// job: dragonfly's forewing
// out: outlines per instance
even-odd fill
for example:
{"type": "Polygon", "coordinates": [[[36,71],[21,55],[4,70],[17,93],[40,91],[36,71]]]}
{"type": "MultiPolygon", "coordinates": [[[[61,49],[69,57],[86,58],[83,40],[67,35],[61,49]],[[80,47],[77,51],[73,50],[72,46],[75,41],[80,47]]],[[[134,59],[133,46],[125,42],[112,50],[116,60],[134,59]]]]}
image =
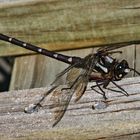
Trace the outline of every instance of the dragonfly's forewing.
{"type": "MultiPolygon", "coordinates": [[[[59,85],[52,93],[50,101],[54,104],[53,113],[54,118],[54,122],[53,126],[55,126],[61,119],[66,111],[74,93],[76,96],[75,102],[76,101],[77,101],[81,98],[85,91],[89,80],[89,78],[95,65],[94,55],[89,55],[89,56],[88,60],[86,56],[86,61],[85,65],[88,65],[88,67],[83,69],[72,67],[67,72],[67,76],[65,86],[65,88],[62,87],[64,86],[59,85]]],[[[61,75],[56,81],[58,82],[63,76],[65,73],[66,68],[65,70],[60,73],[59,75],[61,75]]],[[[54,84],[56,83],[54,82],[53,82],[54,84]]]]}
{"type": "Polygon", "coordinates": [[[124,47],[134,44],[139,44],[140,42],[140,41],[132,41],[130,42],[126,42],[115,44],[111,44],[104,47],[103,46],[98,49],[97,52],[102,52],[100,53],[110,51],[124,47]]]}
{"type": "Polygon", "coordinates": [[[85,91],[89,80],[89,77],[85,74],[86,72],[86,70],[76,69],[78,68],[73,68],[73,69],[69,71],[71,72],[69,72],[67,77],[67,81],[73,83],[75,78],[73,77],[76,77],[80,76],[77,81],[73,88],[74,88],[75,92],[74,92],[76,97],[75,101],[77,101],[81,98],[85,91]]]}
{"type": "Polygon", "coordinates": [[[74,66],[75,68],[76,64],[72,64],[74,65],[71,65],[66,68],[61,72],[57,74],[55,79],[52,83],[51,85],[56,85],[56,86],[60,84],[61,83],[62,84],[66,84],[61,82],[65,80],[63,79],[67,79],[63,77],[67,74],[65,73],[69,72],[74,66]]]}
{"type": "Polygon", "coordinates": [[[53,126],[55,126],[61,119],[66,111],[69,104],[74,93],[76,93],[76,98],[77,100],[80,99],[80,98],[83,94],[86,88],[88,82],[87,80],[86,84],[84,79],[87,79],[86,75],[84,75],[84,72],[87,70],[79,70],[75,68],[74,68],[70,71],[73,73],[69,74],[68,73],[67,80],[67,85],[66,83],[65,87],[60,85],[61,86],[59,86],[52,92],[51,99],[50,99],[52,103],[55,107],[53,109],[54,122],[53,126]],[[64,88],[66,89],[63,89],[64,88]]]}

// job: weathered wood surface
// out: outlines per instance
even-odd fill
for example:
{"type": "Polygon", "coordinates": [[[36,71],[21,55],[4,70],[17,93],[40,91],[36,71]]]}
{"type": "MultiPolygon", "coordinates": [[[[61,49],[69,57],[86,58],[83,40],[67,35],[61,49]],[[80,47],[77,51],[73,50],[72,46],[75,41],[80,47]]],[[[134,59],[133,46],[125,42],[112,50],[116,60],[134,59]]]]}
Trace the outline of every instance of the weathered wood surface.
{"type": "MultiPolygon", "coordinates": [[[[83,0],[46,0],[30,0],[22,1],[12,0],[11,3],[4,2],[0,3],[0,32],[4,33],[39,46],[44,47],[50,50],[62,50],[73,49],[95,45],[107,44],[111,43],[127,41],[140,39],[140,5],[139,0],[124,0],[126,1],[118,0],[83,0]]],[[[11,55],[24,54],[29,53],[29,51],[0,41],[0,56],[11,55]]]]}
{"type": "MultiPolygon", "coordinates": [[[[28,104],[31,104],[38,100],[39,97],[45,92],[46,92],[47,88],[44,88],[28,90],[14,91],[2,93],[0,95],[0,139],[6,140],[11,139],[25,140],[41,139],[59,139],[64,140],[68,139],[75,140],[83,140],[92,139],[97,140],[101,139],[108,140],[115,140],[119,139],[126,140],[140,140],[140,77],[124,79],[117,83],[123,88],[131,95],[127,98],[119,93],[117,93],[106,90],[108,98],[108,108],[98,110],[94,110],[90,107],[95,104],[95,101],[103,100],[101,95],[94,93],[89,87],[94,84],[90,82],[87,90],[82,98],[76,103],[73,102],[74,98],[72,100],[69,106],[67,111],[62,119],[55,128],[51,128],[50,117],[50,112],[52,111],[47,109],[47,105],[50,97],[48,96],[43,104],[43,108],[38,112],[31,114],[27,114],[23,113],[24,107],[28,106],[28,104]]],[[[115,88],[114,86],[110,85],[110,87],[115,88]]]]}

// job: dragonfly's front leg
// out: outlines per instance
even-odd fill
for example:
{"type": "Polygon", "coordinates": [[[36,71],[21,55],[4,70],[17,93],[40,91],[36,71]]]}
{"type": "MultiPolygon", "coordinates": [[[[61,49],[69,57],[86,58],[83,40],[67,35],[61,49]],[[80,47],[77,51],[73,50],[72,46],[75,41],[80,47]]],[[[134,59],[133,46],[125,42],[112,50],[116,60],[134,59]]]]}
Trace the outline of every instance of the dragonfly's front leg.
{"type": "Polygon", "coordinates": [[[104,99],[106,100],[107,99],[105,91],[101,88],[101,86],[105,89],[116,92],[123,92],[121,91],[115,90],[107,87],[111,81],[110,79],[106,79],[108,80],[104,80],[96,81],[96,85],[91,87],[91,89],[102,95],[103,95],[104,99]],[[94,88],[97,87],[99,88],[101,92],[98,91],[94,88]]]}
{"type": "Polygon", "coordinates": [[[103,88],[108,89],[108,90],[121,93],[127,96],[129,96],[129,94],[122,88],[113,81],[114,80],[108,79],[107,82],[104,83],[103,88]],[[108,86],[111,81],[116,87],[120,89],[121,90],[116,90],[106,87],[108,86]]]}

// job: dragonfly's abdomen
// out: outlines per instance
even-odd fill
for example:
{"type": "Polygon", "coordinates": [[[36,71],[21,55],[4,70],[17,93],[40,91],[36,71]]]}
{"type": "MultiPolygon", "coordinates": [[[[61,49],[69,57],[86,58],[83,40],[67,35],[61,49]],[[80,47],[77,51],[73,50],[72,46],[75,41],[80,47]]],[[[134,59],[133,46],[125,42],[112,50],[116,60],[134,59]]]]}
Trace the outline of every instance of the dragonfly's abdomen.
{"type": "Polygon", "coordinates": [[[77,63],[81,61],[81,58],[79,57],[74,57],[61,54],[47,50],[48,49],[41,48],[37,46],[33,45],[29,43],[24,42],[15,38],[10,37],[3,34],[0,34],[0,40],[1,40],[12,43],[13,44],[14,44],[23,48],[25,48],[32,51],[42,54],[55,59],[66,63],[68,64],[72,64],[77,63]]]}

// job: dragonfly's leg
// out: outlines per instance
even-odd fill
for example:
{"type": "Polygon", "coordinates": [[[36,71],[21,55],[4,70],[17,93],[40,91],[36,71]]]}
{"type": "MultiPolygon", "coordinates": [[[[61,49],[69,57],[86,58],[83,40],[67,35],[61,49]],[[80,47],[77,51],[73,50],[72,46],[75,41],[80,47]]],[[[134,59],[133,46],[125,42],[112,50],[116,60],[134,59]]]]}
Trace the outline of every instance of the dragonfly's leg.
{"type": "Polygon", "coordinates": [[[94,88],[95,86],[93,88],[93,86],[90,88],[99,94],[101,94],[103,97],[103,93],[100,92],[94,88]]]}
{"type": "Polygon", "coordinates": [[[123,88],[118,85],[113,81],[111,81],[116,87],[123,91],[124,92],[120,92],[122,93],[126,96],[130,96],[129,95],[123,88]]]}
{"type": "MultiPolygon", "coordinates": [[[[105,92],[98,83],[99,82],[96,82],[97,86],[103,94],[103,97],[106,101],[107,98],[105,92]]],[[[105,83],[104,82],[104,84],[105,84],[105,83]]]]}
{"type": "Polygon", "coordinates": [[[109,88],[106,88],[106,89],[114,92],[123,93],[122,91],[109,88]]]}
{"type": "Polygon", "coordinates": [[[107,99],[106,94],[105,96],[105,92],[101,87],[101,85],[104,85],[104,82],[103,82],[99,84],[100,83],[96,81],[96,85],[91,87],[91,89],[102,95],[105,100],[107,99]],[[98,87],[99,88],[101,92],[98,91],[94,89],[94,87],[98,87]]]}
{"type": "Polygon", "coordinates": [[[105,82],[103,84],[103,88],[107,89],[108,84],[109,86],[110,80],[105,80],[105,82]]]}
{"type": "Polygon", "coordinates": [[[104,83],[103,88],[104,88],[111,91],[120,93],[124,93],[122,91],[113,89],[107,87],[109,84],[111,80],[108,80],[104,83]]]}
{"type": "MultiPolygon", "coordinates": [[[[96,85],[92,86],[91,87],[92,90],[94,88],[98,86],[96,85]]],[[[102,86],[104,84],[102,83],[98,84],[98,85],[102,86]]]]}

